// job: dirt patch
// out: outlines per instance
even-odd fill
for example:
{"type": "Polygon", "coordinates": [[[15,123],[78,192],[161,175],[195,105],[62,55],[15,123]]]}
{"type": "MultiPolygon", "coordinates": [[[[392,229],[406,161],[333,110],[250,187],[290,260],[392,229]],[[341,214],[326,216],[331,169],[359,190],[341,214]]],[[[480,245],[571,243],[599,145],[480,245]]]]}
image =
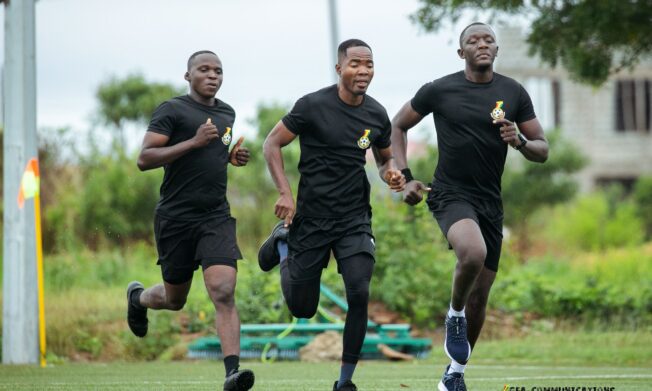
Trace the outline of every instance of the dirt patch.
{"type": "Polygon", "coordinates": [[[389,310],[385,304],[377,301],[373,301],[369,303],[368,310],[369,318],[376,323],[381,324],[410,323],[403,318],[402,318],[400,314],[394,311],[389,310]]]}
{"type": "Polygon", "coordinates": [[[341,334],[335,331],[327,331],[316,336],[311,342],[300,349],[300,360],[304,362],[311,362],[315,363],[319,362],[336,361],[340,361],[343,347],[342,338],[341,334]]]}

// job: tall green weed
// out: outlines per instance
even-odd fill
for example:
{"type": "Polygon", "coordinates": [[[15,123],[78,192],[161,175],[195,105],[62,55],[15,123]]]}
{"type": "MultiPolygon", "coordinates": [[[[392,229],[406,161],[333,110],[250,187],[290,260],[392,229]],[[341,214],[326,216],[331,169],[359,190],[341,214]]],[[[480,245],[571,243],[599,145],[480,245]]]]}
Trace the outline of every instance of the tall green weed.
{"type": "Polygon", "coordinates": [[[593,193],[584,195],[569,203],[554,208],[549,216],[545,230],[549,242],[558,244],[567,250],[596,251],[601,251],[612,248],[627,246],[635,246],[643,243],[645,233],[642,219],[635,203],[626,199],[616,199],[603,190],[593,193]]]}

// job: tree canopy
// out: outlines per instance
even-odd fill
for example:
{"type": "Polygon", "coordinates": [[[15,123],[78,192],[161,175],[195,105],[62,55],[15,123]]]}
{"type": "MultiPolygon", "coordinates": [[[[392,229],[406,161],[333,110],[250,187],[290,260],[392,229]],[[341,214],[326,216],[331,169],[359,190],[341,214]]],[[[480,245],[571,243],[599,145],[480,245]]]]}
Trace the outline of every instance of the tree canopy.
{"type": "Polygon", "coordinates": [[[420,0],[421,6],[410,18],[429,32],[435,32],[448,22],[456,22],[467,10],[490,11],[492,21],[501,21],[521,15],[532,16],[532,24],[526,38],[531,55],[537,55],[546,63],[553,67],[559,64],[565,68],[573,80],[599,87],[613,74],[623,69],[630,69],[637,65],[641,59],[652,52],[652,42],[649,38],[652,34],[652,1],[648,0],[442,0],[420,0]]]}
{"type": "Polygon", "coordinates": [[[116,131],[117,144],[124,148],[124,137],[122,133],[122,125],[126,122],[147,123],[158,105],[163,102],[173,97],[184,93],[186,87],[179,87],[166,83],[148,82],[141,74],[134,74],[121,78],[112,78],[98,87],[96,94],[99,104],[99,117],[105,124],[113,126],[116,131]]]}

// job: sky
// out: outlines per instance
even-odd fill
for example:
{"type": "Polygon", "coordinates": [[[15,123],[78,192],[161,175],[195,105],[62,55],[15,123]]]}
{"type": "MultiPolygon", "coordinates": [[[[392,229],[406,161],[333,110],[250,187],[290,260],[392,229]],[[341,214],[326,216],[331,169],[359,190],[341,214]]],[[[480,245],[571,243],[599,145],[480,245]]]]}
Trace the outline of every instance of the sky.
{"type": "MultiPolygon", "coordinates": [[[[95,92],[99,85],[113,77],[121,78],[133,73],[140,73],[149,81],[173,83],[178,86],[188,85],[183,79],[188,56],[195,51],[206,49],[216,52],[221,58],[224,68],[224,83],[217,97],[233,106],[237,114],[234,133],[254,134],[250,122],[259,104],[277,102],[291,106],[299,97],[334,83],[336,55],[331,48],[327,0],[39,0],[36,4],[37,119],[39,130],[66,127],[81,133],[97,128],[95,92]]],[[[463,68],[463,62],[456,55],[458,33],[470,20],[460,22],[454,29],[426,34],[407,17],[419,8],[418,0],[368,0],[346,1],[339,0],[337,4],[339,39],[360,38],[373,48],[376,72],[368,93],[385,106],[390,117],[425,83],[463,68]]],[[[139,146],[145,128],[128,131],[129,146],[139,146]]],[[[4,31],[0,31],[1,58],[4,63],[4,31]]],[[[0,7],[0,15],[4,21],[4,7],[0,7]]]]}

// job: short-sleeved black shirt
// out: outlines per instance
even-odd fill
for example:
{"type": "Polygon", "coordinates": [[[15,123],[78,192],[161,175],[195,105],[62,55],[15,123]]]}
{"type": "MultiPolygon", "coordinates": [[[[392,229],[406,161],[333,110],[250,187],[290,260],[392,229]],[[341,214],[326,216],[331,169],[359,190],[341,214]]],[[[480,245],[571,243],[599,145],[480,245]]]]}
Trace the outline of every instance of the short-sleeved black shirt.
{"type": "Polygon", "coordinates": [[[299,136],[301,152],[298,168],[301,175],[297,198],[297,214],[309,217],[340,218],[364,213],[370,210],[369,200],[370,186],[364,169],[366,150],[372,146],[382,149],[390,147],[391,125],[384,107],[371,97],[366,95],[361,105],[349,106],[340,99],[337,90],[337,84],[304,96],[297,101],[291,111],[282,120],[288,129],[299,136]]]}
{"type": "Polygon", "coordinates": [[[434,183],[447,187],[456,189],[470,195],[486,199],[499,199],[501,195],[501,180],[507,153],[507,145],[500,137],[499,126],[492,123],[491,111],[501,102],[506,119],[518,124],[533,119],[535,115],[530,97],[522,86],[511,78],[495,73],[491,83],[474,83],[466,79],[463,71],[459,71],[426,84],[417,92],[411,103],[414,110],[424,116],[432,112],[436,128],[439,153],[439,160],[434,175],[434,183]]]}
{"type": "Polygon", "coordinates": [[[217,99],[214,106],[204,106],[186,95],[173,98],[161,104],[155,111],[147,130],[168,136],[169,140],[166,146],[174,145],[194,137],[198,128],[210,118],[213,124],[217,127],[220,137],[212,141],[206,146],[192,150],[164,167],[165,172],[160,191],[160,198],[156,210],[157,214],[168,219],[183,220],[199,220],[210,217],[230,216],[230,208],[226,197],[227,179],[228,148],[233,138],[232,128],[235,120],[235,112],[229,105],[217,99]]]}

